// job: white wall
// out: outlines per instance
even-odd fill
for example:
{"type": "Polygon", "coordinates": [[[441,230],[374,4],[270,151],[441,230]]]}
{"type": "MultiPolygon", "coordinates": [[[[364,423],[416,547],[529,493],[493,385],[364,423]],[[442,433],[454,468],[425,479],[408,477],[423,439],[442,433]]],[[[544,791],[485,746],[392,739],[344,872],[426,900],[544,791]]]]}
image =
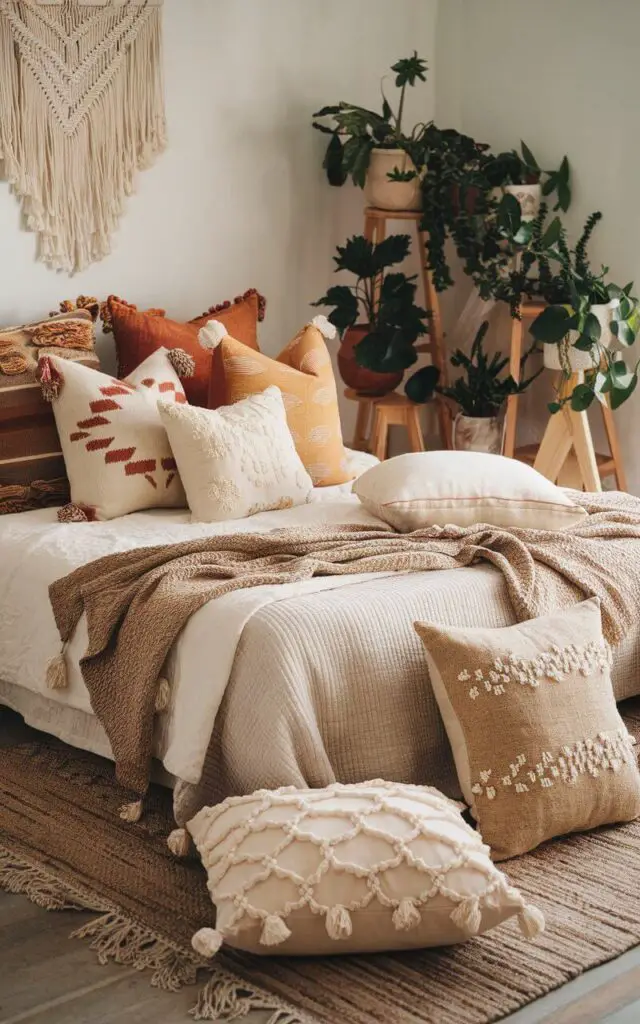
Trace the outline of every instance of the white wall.
{"type": "MultiPolygon", "coordinates": [[[[572,165],[574,201],[567,220],[574,236],[590,211],[600,209],[605,214],[593,240],[591,252],[594,265],[608,264],[613,279],[623,284],[634,278],[640,290],[640,221],[637,186],[640,162],[638,42],[640,35],[640,2],[634,0],[501,0],[445,0],[440,4],[436,47],[438,59],[436,118],[440,125],[449,124],[497,148],[508,148],[524,138],[543,165],[555,166],[566,152],[572,165]]],[[[617,414],[631,490],[640,494],[640,458],[635,440],[640,422],[640,397],[637,393],[617,414]]],[[[544,410],[544,404],[533,397],[526,403],[530,421],[544,410]]],[[[640,358],[640,343],[636,345],[635,359],[640,358]]],[[[508,344],[503,328],[502,345],[508,344]]]]}
{"type": "MultiPolygon", "coordinates": [[[[211,304],[255,286],[269,299],[261,336],[263,350],[275,353],[311,314],[307,303],[319,297],[331,281],[333,248],[351,232],[362,230],[362,195],[351,187],[330,189],[320,168],[326,139],[311,128],[311,114],[322,105],[343,99],[379,106],[379,79],[392,62],[416,49],[433,63],[437,0],[164,0],[166,87],[169,147],[152,168],[140,174],[137,195],[130,199],[111,256],[70,280],[34,262],[35,236],[21,229],[18,206],[7,185],[0,182],[0,323],[16,323],[48,313],[62,298],[116,293],[140,305],[163,305],[174,318],[195,316],[211,304]]],[[[413,108],[417,120],[432,117],[434,103],[434,72],[413,108]]],[[[111,359],[110,344],[104,340],[102,358],[111,359]]]]}

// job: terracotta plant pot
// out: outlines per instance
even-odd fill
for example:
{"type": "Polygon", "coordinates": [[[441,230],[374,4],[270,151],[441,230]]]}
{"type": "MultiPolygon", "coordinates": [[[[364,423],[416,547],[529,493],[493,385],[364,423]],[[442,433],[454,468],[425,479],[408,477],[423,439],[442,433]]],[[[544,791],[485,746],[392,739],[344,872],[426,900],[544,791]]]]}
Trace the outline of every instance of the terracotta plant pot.
{"type": "Polygon", "coordinates": [[[365,198],[369,206],[381,209],[394,211],[417,210],[421,208],[421,196],[420,181],[418,177],[406,182],[389,180],[388,174],[396,168],[402,171],[415,170],[415,166],[408,155],[402,149],[372,149],[364,189],[365,198]]]}
{"type": "Polygon", "coordinates": [[[369,333],[370,327],[365,324],[357,324],[345,331],[337,356],[339,370],[344,383],[359,394],[373,396],[382,396],[394,390],[400,383],[404,377],[404,372],[390,373],[377,373],[358,364],[355,357],[354,348],[369,333]]]}
{"type": "Polygon", "coordinates": [[[503,446],[503,421],[497,417],[470,417],[459,413],[455,418],[453,425],[453,450],[478,451],[501,455],[503,446]]]}
{"type": "MultiPolygon", "coordinates": [[[[567,356],[571,372],[579,372],[592,369],[594,364],[591,352],[582,352],[572,346],[579,336],[578,331],[569,331],[567,337],[558,344],[543,344],[543,360],[545,368],[555,370],[563,370],[564,366],[560,358],[560,352],[563,346],[567,356]]],[[[619,303],[619,299],[613,299],[610,303],[591,305],[590,310],[597,318],[601,327],[600,345],[608,349],[615,338],[610,329],[614,310],[619,303]]]]}

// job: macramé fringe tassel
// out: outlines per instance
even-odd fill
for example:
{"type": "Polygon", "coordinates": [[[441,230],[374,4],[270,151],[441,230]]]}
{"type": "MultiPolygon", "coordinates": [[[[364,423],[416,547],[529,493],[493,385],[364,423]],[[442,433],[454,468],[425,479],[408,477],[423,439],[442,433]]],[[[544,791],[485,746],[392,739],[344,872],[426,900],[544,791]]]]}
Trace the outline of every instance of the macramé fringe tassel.
{"type": "Polygon", "coordinates": [[[60,690],[68,688],[68,674],[66,660],[66,644],[63,644],[61,652],[52,659],[49,663],[46,670],[46,684],[49,689],[54,690],[60,690]]]}
{"type": "Polygon", "coordinates": [[[172,855],[178,858],[183,858],[187,857],[191,850],[192,846],[192,841],[189,832],[184,828],[179,828],[172,831],[167,838],[167,845],[172,855]]]}
{"type": "Polygon", "coordinates": [[[270,915],[265,918],[260,938],[260,944],[267,946],[272,946],[279,945],[291,936],[291,932],[281,917],[277,915],[270,915]]]}
{"type": "Polygon", "coordinates": [[[422,919],[421,914],[413,899],[409,898],[403,898],[392,915],[392,921],[396,930],[409,930],[419,925],[422,919]]]}
{"type": "Polygon", "coordinates": [[[477,897],[471,897],[460,901],[449,916],[452,922],[464,932],[468,936],[477,935],[481,924],[481,912],[479,906],[479,901],[477,897]]]}
{"type": "Polygon", "coordinates": [[[168,708],[171,694],[170,685],[167,679],[163,677],[159,677],[155,700],[154,710],[157,713],[163,712],[168,708]]]}
{"type": "Polygon", "coordinates": [[[329,909],[326,915],[325,924],[326,930],[329,937],[334,940],[341,940],[350,937],[352,933],[352,920],[349,912],[343,905],[337,905],[329,909]]]}
{"type": "Polygon", "coordinates": [[[84,889],[58,879],[39,864],[25,857],[16,855],[6,848],[0,846],[0,888],[11,893],[24,895],[33,902],[48,910],[66,910],[93,911],[101,915],[73,933],[73,937],[91,941],[90,948],[96,952],[100,963],[114,962],[141,970],[151,968],[151,985],[175,992],[185,985],[194,984],[198,970],[207,967],[211,976],[198,995],[196,1005],[191,1012],[196,1020],[238,1020],[254,1010],[272,1011],[266,1024],[306,1024],[306,1020],[283,1000],[258,988],[250,988],[246,980],[238,978],[222,966],[207,965],[201,956],[191,950],[179,947],[150,929],[130,919],[116,906],[84,889]]]}
{"type": "Polygon", "coordinates": [[[143,800],[139,798],[139,800],[120,806],[119,816],[121,820],[131,823],[136,823],[140,821],[143,813],[143,800]]]}

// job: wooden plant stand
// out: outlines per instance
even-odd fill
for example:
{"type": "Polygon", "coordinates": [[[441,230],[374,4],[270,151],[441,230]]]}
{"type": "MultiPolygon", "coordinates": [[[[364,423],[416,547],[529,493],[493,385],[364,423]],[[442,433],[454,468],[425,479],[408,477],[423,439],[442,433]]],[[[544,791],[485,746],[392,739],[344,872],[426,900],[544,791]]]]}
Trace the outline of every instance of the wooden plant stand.
{"type": "MultiPolygon", "coordinates": [[[[602,479],[608,476],[614,476],[617,490],[627,491],[627,483],[618,436],[611,407],[599,403],[610,450],[609,454],[596,453],[589,423],[587,412],[575,412],[567,405],[559,412],[551,416],[540,444],[516,448],[516,442],[519,395],[513,395],[508,398],[505,426],[505,439],[504,454],[529,463],[551,481],[567,487],[588,491],[602,491],[602,479]]],[[[522,320],[512,320],[510,371],[516,382],[519,377],[525,327],[525,321],[533,319],[545,307],[542,303],[526,302],[521,307],[522,320]]],[[[578,383],[583,382],[583,373],[576,373],[560,383],[560,398],[570,394],[578,383]]]]}
{"type": "Polygon", "coordinates": [[[357,450],[369,451],[382,461],[388,456],[389,426],[401,426],[406,429],[411,452],[425,451],[419,416],[419,406],[409,400],[406,396],[393,392],[382,397],[364,396],[351,389],[346,389],[344,393],[346,398],[358,402],[358,408],[355,435],[352,445],[357,450]]]}
{"type": "MultiPolygon", "coordinates": [[[[387,234],[387,221],[409,221],[415,225],[425,308],[430,312],[428,339],[415,346],[417,352],[428,354],[432,364],[440,370],[440,383],[447,383],[447,365],[441,314],[438,296],[430,273],[427,267],[427,233],[420,230],[422,211],[391,211],[368,207],[365,211],[365,220],[364,233],[366,238],[376,244],[384,240],[387,234]]],[[[436,396],[437,411],[440,437],[443,448],[450,449],[452,445],[452,423],[449,407],[436,396]]],[[[412,406],[416,409],[416,420],[420,429],[416,406],[412,406]]],[[[411,450],[425,450],[423,448],[411,450]]]]}

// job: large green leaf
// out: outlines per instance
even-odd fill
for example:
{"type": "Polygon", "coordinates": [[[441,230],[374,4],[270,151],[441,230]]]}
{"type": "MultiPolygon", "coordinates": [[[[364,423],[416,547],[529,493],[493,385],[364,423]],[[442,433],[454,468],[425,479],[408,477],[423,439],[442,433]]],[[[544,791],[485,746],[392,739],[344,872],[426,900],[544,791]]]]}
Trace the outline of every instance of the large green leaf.
{"type": "Polygon", "coordinates": [[[571,409],[577,412],[585,411],[592,403],[594,399],[594,391],[585,384],[581,384],[576,385],[571,396],[571,409]]]}
{"type": "Polygon", "coordinates": [[[337,187],[342,186],[346,181],[348,176],[343,164],[343,146],[338,134],[333,134],[326,151],[323,164],[330,185],[337,187]]]}
{"type": "Polygon", "coordinates": [[[334,257],[337,271],[343,270],[351,272],[359,278],[367,278],[374,277],[377,272],[373,254],[373,243],[360,234],[347,240],[344,246],[337,246],[338,257],[334,257]]]}
{"type": "Polygon", "coordinates": [[[317,306],[335,306],[328,318],[341,333],[357,322],[359,305],[356,296],[348,286],[342,285],[331,286],[324,296],[312,305],[317,306]]]}
{"type": "Polygon", "coordinates": [[[521,207],[516,197],[507,192],[498,203],[498,222],[502,230],[510,236],[515,235],[520,227],[522,219],[521,207]]]}
{"type": "Polygon", "coordinates": [[[531,325],[530,332],[536,340],[547,343],[558,344],[566,335],[570,329],[574,329],[577,325],[575,316],[563,306],[555,305],[549,305],[536,318],[531,325]]]}
{"type": "Polygon", "coordinates": [[[621,344],[628,346],[632,345],[635,341],[636,336],[635,332],[628,321],[624,320],[614,321],[610,325],[613,334],[617,337],[621,344]]]}
{"type": "Polygon", "coordinates": [[[583,329],[583,334],[590,338],[592,342],[599,342],[601,335],[601,326],[597,317],[591,312],[589,312],[586,317],[583,329]]]}
{"type": "Polygon", "coordinates": [[[421,368],[408,379],[405,384],[405,393],[410,400],[416,403],[424,403],[431,399],[433,395],[440,376],[440,372],[437,367],[430,365],[421,368]]]}
{"type": "Polygon", "coordinates": [[[411,244],[411,240],[409,234],[395,234],[389,236],[380,242],[375,247],[373,256],[375,266],[377,271],[382,271],[388,267],[401,263],[407,256],[410,250],[411,244]]]}
{"type": "Polygon", "coordinates": [[[405,369],[415,358],[415,352],[408,353],[404,346],[392,343],[394,336],[388,331],[376,330],[369,333],[354,349],[354,354],[358,364],[376,372],[399,372],[405,369]]]}
{"type": "Polygon", "coordinates": [[[413,86],[417,80],[426,81],[426,72],[428,68],[426,61],[419,57],[416,50],[410,58],[404,58],[397,61],[390,69],[396,73],[395,85],[400,88],[407,84],[413,86]]]}
{"type": "Polygon", "coordinates": [[[594,348],[594,341],[587,334],[583,333],[573,343],[572,347],[573,347],[582,352],[591,352],[594,348]]]}
{"type": "Polygon", "coordinates": [[[540,170],[539,166],[532,152],[522,139],[521,141],[521,149],[525,164],[533,170],[540,170]]]}
{"type": "Polygon", "coordinates": [[[557,194],[558,200],[555,209],[559,209],[566,213],[571,203],[571,193],[569,185],[563,181],[559,181],[557,187],[557,194]]]}
{"type": "Polygon", "coordinates": [[[620,407],[632,395],[636,388],[638,379],[636,374],[634,372],[631,383],[626,389],[614,389],[611,394],[611,408],[614,410],[620,407]]]}
{"type": "Polygon", "coordinates": [[[545,231],[542,237],[541,242],[543,249],[547,249],[556,244],[561,235],[562,225],[559,217],[555,217],[551,222],[545,231]]]}

